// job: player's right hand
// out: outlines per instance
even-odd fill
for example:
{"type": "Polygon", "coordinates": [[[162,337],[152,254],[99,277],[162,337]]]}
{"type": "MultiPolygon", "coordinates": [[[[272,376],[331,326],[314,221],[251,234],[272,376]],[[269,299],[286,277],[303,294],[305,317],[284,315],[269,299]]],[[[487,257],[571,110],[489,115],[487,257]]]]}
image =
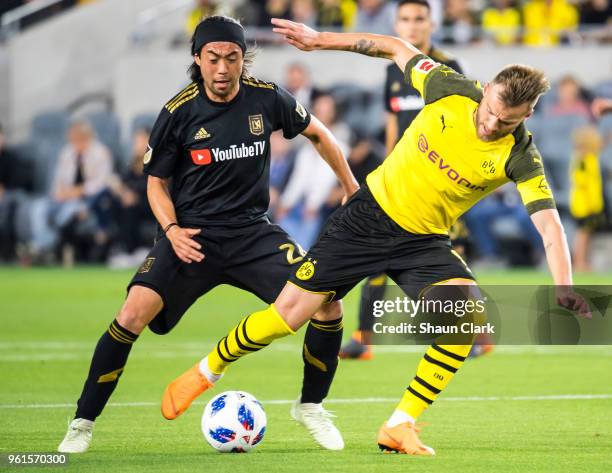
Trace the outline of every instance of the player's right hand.
{"type": "Polygon", "coordinates": [[[168,231],[166,235],[172,246],[175,253],[180,260],[186,263],[201,262],[205,257],[204,253],[200,251],[202,246],[192,238],[201,232],[202,229],[184,228],[174,225],[168,231]]]}
{"type": "Polygon", "coordinates": [[[311,51],[317,48],[317,44],[320,33],[302,23],[297,23],[289,20],[277,18],[272,18],[271,22],[274,26],[272,31],[283,36],[288,43],[303,51],[311,51]]]}

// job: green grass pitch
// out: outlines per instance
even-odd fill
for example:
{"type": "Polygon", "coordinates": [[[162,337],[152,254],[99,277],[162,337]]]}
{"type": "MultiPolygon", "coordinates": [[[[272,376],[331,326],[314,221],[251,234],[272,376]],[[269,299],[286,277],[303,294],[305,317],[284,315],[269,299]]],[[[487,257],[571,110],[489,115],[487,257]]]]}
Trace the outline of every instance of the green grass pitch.
{"type": "MultiPolygon", "coordinates": [[[[201,357],[242,316],[265,305],[245,292],[222,286],[197,302],[174,331],[162,338],[146,331],[135,345],[125,373],[104,414],[97,420],[92,448],[85,456],[71,456],[67,471],[100,472],[214,472],[314,471],[337,472],[601,472],[612,471],[612,349],[608,347],[501,347],[490,355],[467,362],[446,390],[420,420],[429,424],[422,432],[422,439],[438,451],[435,459],[380,454],[375,441],[378,427],[389,415],[415,371],[420,353],[380,346],[370,362],[341,361],[327,407],[334,411],[347,446],[341,453],[320,450],[301,427],[288,418],[289,402],[297,396],[301,380],[300,346],[304,333],[276,342],[271,347],[236,364],[212,393],[208,393],[182,417],[170,423],[162,418],[158,404],[165,385],[201,357]],[[218,454],[206,445],[199,428],[203,405],[213,394],[233,389],[248,390],[262,401],[268,414],[268,429],[262,445],[247,455],[218,454]]],[[[84,381],[94,344],[119,308],[131,273],[84,267],[76,270],[3,268],[0,277],[0,451],[52,452],[61,440],[84,381]]],[[[524,284],[550,282],[546,274],[522,271],[481,274],[480,282],[492,284],[524,284]]],[[[346,338],[355,326],[357,293],[352,291],[345,303],[346,338]]],[[[612,274],[577,277],[577,284],[610,284],[612,274]]]]}

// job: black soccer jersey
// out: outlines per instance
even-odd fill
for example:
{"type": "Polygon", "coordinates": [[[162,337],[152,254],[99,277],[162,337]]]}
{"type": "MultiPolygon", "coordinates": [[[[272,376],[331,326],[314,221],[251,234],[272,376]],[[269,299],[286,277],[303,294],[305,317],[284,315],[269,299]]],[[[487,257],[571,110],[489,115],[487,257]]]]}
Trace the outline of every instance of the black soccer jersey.
{"type": "Polygon", "coordinates": [[[151,134],[149,150],[145,156],[144,173],[161,178],[171,178],[171,195],[180,225],[200,226],[213,225],[241,226],[262,218],[268,210],[269,198],[270,134],[282,128],[285,138],[290,139],[302,132],[310,123],[310,114],[288,92],[274,84],[250,78],[242,78],[237,96],[228,103],[213,102],[207,96],[201,82],[191,84],[169,101],[160,112],[151,134]]]}
{"type": "MultiPolygon", "coordinates": [[[[424,105],[423,100],[417,90],[405,81],[403,73],[396,64],[392,63],[387,68],[384,97],[386,111],[397,114],[399,132],[398,141],[424,105]]],[[[434,48],[433,47],[427,55],[437,62],[447,65],[459,73],[463,72],[458,62],[444,53],[434,48]]]]}

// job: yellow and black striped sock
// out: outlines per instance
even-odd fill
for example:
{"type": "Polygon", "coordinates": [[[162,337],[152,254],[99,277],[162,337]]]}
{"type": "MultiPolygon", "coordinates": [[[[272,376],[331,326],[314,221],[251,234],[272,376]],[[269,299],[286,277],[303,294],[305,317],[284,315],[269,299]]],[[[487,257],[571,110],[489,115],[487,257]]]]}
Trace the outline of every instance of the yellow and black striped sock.
{"type": "Polygon", "coordinates": [[[464,362],[471,349],[471,345],[438,345],[434,343],[428,349],[418,366],[416,375],[407,388],[399,404],[397,409],[406,413],[416,420],[429,405],[433,403],[442,390],[446,387],[454,375],[464,362]]]}
{"type": "Polygon", "coordinates": [[[312,319],[308,325],[305,336],[302,355],[304,363],[304,370],[301,403],[321,403],[328,393],[338,365],[338,355],[341,345],[343,330],[342,317],[329,321],[321,321],[312,319]]]}
{"type": "Polygon", "coordinates": [[[219,375],[223,373],[229,365],[243,356],[260,350],[268,345],[275,339],[295,333],[282,318],[272,304],[266,309],[252,314],[246,317],[224,337],[220,340],[215,348],[207,356],[208,369],[214,374],[219,375]]]}
{"type": "Polygon", "coordinates": [[[114,319],[108,329],[99,340],[93,355],[88,376],[77,404],[75,418],[82,418],[94,421],[100,415],[116,386],[125,366],[133,343],[137,340],[138,336],[124,328],[114,319]]]}

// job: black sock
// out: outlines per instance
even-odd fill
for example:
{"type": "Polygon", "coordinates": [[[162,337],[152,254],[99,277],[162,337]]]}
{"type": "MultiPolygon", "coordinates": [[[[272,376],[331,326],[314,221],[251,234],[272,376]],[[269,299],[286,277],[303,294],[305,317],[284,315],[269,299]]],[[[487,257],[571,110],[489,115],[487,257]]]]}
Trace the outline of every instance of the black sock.
{"type": "Polygon", "coordinates": [[[335,374],[338,363],[338,354],[341,346],[343,327],[342,317],[331,321],[311,320],[307,327],[302,354],[304,362],[304,374],[301,398],[301,403],[321,403],[328,393],[335,374]]]}
{"type": "Polygon", "coordinates": [[[82,418],[94,421],[101,413],[115,388],[122,373],[133,343],[139,337],[119,325],[117,321],[113,320],[108,329],[99,340],[94,352],[88,376],[77,404],[75,418],[82,418]]]}
{"type": "Polygon", "coordinates": [[[372,331],[374,322],[372,301],[378,300],[382,300],[384,297],[387,279],[386,274],[369,277],[366,282],[361,291],[361,295],[359,313],[359,324],[358,329],[361,331],[372,331]]]}

